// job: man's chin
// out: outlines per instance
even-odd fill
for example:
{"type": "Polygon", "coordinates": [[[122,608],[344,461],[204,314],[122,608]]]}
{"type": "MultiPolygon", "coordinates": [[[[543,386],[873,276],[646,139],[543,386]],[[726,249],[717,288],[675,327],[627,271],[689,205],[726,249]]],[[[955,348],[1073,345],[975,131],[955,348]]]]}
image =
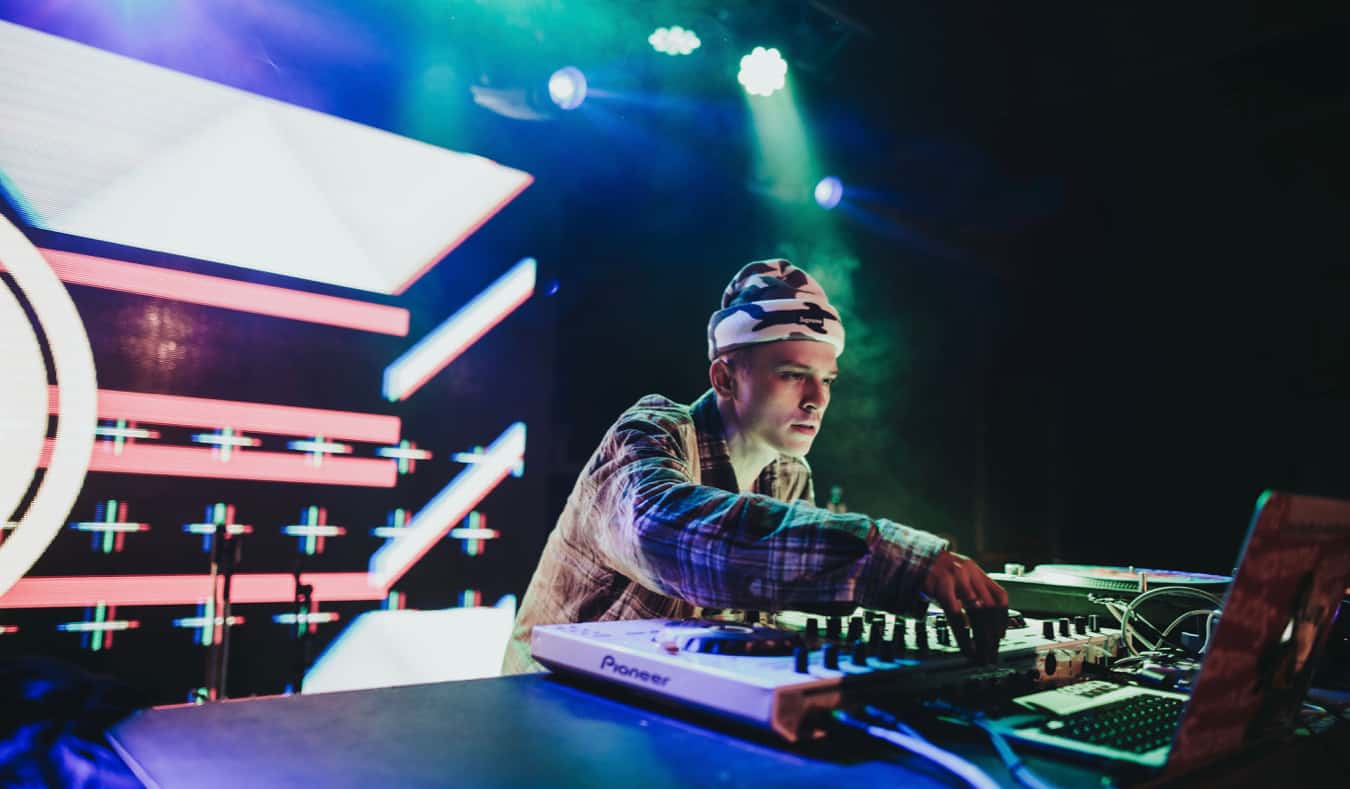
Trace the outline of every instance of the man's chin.
{"type": "Polygon", "coordinates": [[[814,436],[808,437],[798,437],[782,442],[779,447],[779,451],[783,454],[797,458],[804,458],[810,450],[814,441],[814,436]]]}

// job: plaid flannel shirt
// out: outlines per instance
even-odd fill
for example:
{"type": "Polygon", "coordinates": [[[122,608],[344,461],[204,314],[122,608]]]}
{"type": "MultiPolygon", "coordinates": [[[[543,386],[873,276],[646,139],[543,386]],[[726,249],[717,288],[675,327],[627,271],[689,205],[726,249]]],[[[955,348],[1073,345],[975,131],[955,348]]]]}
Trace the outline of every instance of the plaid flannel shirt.
{"type": "Polygon", "coordinates": [[[947,543],[934,535],[887,520],[854,513],[835,513],[816,507],[810,469],[804,460],[783,455],[763,469],[750,494],[739,492],[714,394],[711,390],[690,407],[653,394],[641,399],[612,426],[582,471],[549,539],[520,608],[502,670],[509,674],[541,669],[530,655],[530,632],[536,624],[647,618],[684,618],[698,615],[699,607],[774,611],[793,608],[825,610],[838,603],[914,613],[926,604],[920,588],[933,558],[947,543]]]}

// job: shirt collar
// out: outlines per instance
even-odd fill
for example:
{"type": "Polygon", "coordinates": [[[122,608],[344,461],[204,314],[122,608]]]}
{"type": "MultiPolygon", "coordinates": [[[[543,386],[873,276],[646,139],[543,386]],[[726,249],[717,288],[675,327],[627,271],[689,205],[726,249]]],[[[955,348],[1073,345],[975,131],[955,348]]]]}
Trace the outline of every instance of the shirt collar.
{"type": "Polygon", "coordinates": [[[702,484],[712,486],[734,493],[739,492],[739,486],[730,459],[723,421],[718,410],[715,392],[710,388],[692,406],[692,416],[698,440],[702,484]]]}

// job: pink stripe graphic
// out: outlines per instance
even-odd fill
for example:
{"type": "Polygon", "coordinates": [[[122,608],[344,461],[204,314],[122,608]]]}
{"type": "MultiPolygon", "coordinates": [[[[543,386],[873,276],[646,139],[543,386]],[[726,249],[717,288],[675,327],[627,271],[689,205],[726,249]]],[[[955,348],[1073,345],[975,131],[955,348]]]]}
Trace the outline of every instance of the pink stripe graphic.
{"type": "Polygon", "coordinates": [[[454,239],[438,253],[430,259],[426,263],[392,291],[392,295],[401,295],[413,284],[503,209],[533,183],[533,175],[525,174],[526,178],[521,185],[509,194],[475,223],[454,239]]]}
{"type": "MultiPolygon", "coordinates": [[[[24,577],[0,598],[0,608],[11,609],[93,606],[100,601],[113,606],[134,605],[188,605],[200,603],[210,597],[210,576],[204,575],[72,576],[24,577]]],[[[382,600],[388,590],[370,586],[365,572],[302,573],[302,583],[313,584],[313,596],[316,601],[349,601],[382,600]]],[[[232,603],[272,603],[293,601],[295,588],[294,576],[284,573],[243,573],[234,575],[231,591],[232,603]]]]}
{"type": "Polygon", "coordinates": [[[373,578],[387,586],[395,583],[459,522],[505,479],[521,460],[525,451],[526,427],[523,423],[515,423],[500,435],[488,448],[482,461],[460,472],[417,513],[404,531],[376,551],[371,558],[370,571],[373,578]]]}
{"type": "MultiPolygon", "coordinates": [[[[317,467],[305,454],[258,451],[234,452],[226,462],[211,448],[127,444],[117,454],[107,445],[98,446],[90,457],[90,472],[107,472],[187,477],[393,488],[397,479],[397,462],[389,459],[328,457],[317,467]]],[[[46,467],[54,441],[49,439],[39,460],[40,467],[46,467]]]]}
{"type": "Polygon", "coordinates": [[[40,249],[56,274],[64,282],[257,314],[405,337],[409,328],[409,311],[401,308],[259,284],[56,250],[40,249]]]}
{"type": "MultiPolygon", "coordinates": [[[[165,425],[197,427],[229,427],[246,432],[259,432],[302,437],[322,436],[326,438],[390,444],[399,442],[401,421],[395,416],[316,409],[292,406],[110,390],[98,390],[97,412],[100,419],[121,419],[165,425]]],[[[58,414],[57,387],[49,387],[49,413],[58,414]]]]}
{"type": "MultiPolygon", "coordinates": [[[[388,570],[389,577],[386,583],[391,586],[399,581],[403,575],[420,561],[432,547],[450,531],[452,527],[482,502],[512,471],[509,467],[483,481],[482,490],[475,492],[465,505],[455,510],[445,522],[436,526],[433,539],[425,539],[416,552],[399,563],[397,567],[388,570]]],[[[378,577],[378,573],[372,571],[372,577],[378,577]]]]}
{"type": "Polygon", "coordinates": [[[486,324],[452,352],[438,362],[436,367],[428,372],[401,394],[400,399],[407,399],[451,363],[460,355],[502,322],[513,312],[531,298],[533,294],[529,292],[523,294],[504,307],[500,313],[490,323],[486,324]]]}

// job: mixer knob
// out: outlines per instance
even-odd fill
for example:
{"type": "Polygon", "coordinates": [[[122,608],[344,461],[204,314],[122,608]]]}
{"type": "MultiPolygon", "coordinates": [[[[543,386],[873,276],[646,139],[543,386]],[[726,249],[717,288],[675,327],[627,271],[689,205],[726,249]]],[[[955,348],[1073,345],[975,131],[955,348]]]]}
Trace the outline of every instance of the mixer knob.
{"type": "Polygon", "coordinates": [[[1070,621],[1067,617],[1059,619],[1059,634],[1063,637],[1071,637],[1070,625],[1070,621]]]}
{"type": "Polygon", "coordinates": [[[793,656],[794,660],[794,671],[800,674],[804,674],[808,673],[808,665],[809,651],[807,647],[800,645],[794,648],[793,656]]]}
{"type": "Polygon", "coordinates": [[[1099,616],[1096,614],[1091,614],[1088,618],[1088,627],[1091,632],[1100,632],[1101,628],[1100,627],[1099,616]]]}
{"type": "Polygon", "coordinates": [[[760,619],[760,612],[756,610],[748,610],[744,612],[743,619],[745,624],[752,625],[758,624],[760,619]]]}
{"type": "Polygon", "coordinates": [[[896,658],[895,642],[883,640],[880,645],[879,659],[886,662],[895,662],[896,658]]]}
{"type": "Polygon", "coordinates": [[[837,644],[833,643],[827,643],[823,649],[823,664],[826,669],[834,670],[838,670],[839,666],[839,648],[837,644]]]}
{"type": "Polygon", "coordinates": [[[806,624],[806,636],[808,640],[814,642],[819,639],[819,620],[815,617],[808,617],[806,624]]]}
{"type": "Polygon", "coordinates": [[[847,635],[847,640],[852,641],[856,641],[862,639],[862,631],[863,621],[861,617],[851,617],[849,620],[847,635]]]}
{"type": "Polygon", "coordinates": [[[951,642],[951,633],[947,628],[943,627],[936,630],[937,641],[940,645],[949,646],[951,642]]]}
{"type": "Polygon", "coordinates": [[[927,623],[925,619],[920,619],[915,621],[915,649],[920,653],[926,653],[929,648],[927,623]]]}
{"type": "Polygon", "coordinates": [[[834,616],[828,616],[826,626],[826,637],[830,639],[837,639],[840,637],[841,625],[840,617],[834,616]]]}
{"type": "Polygon", "coordinates": [[[1045,620],[1043,623],[1043,637],[1048,640],[1055,640],[1055,626],[1053,621],[1049,620],[1045,620]]]}
{"type": "Polygon", "coordinates": [[[946,628],[948,625],[948,621],[946,615],[938,615],[933,618],[933,626],[939,631],[946,628]]]}
{"type": "Polygon", "coordinates": [[[876,620],[872,622],[869,635],[869,646],[874,650],[880,647],[885,640],[885,621],[884,620],[876,620]]]}
{"type": "Polygon", "coordinates": [[[865,642],[858,640],[853,643],[852,654],[852,662],[855,666],[859,666],[863,667],[867,666],[867,646],[865,642]]]}
{"type": "Polygon", "coordinates": [[[1086,616],[1080,616],[1075,616],[1073,621],[1075,634],[1080,635],[1085,635],[1088,621],[1086,616]]]}
{"type": "Polygon", "coordinates": [[[902,655],[906,648],[906,620],[898,617],[895,621],[892,633],[892,645],[896,655],[902,655]]]}

